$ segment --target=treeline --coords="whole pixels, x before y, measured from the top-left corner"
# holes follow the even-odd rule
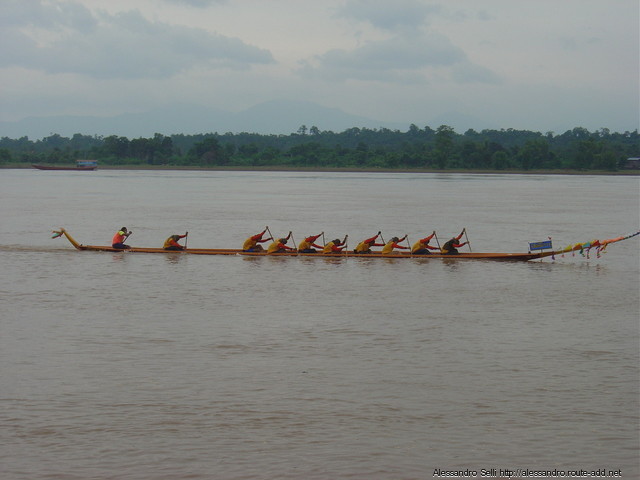
[[[213,167],[217,166],[270,167],[425,169],[522,170],[559,169],[615,171],[626,167],[627,158],[640,156],[640,139],[637,131],[620,133],[612,132],[605,128],[592,132],[580,127],[558,134],[509,129],[476,131],[471,129],[462,134],[456,133],[453,128],[443,125],[434,130],[429,127],[420,128],[412,124],[406,132],[387,129],[351,128],[338,133],[302,126],[294,133],[287,135],[269,135],[246,133],[175,134],[168,136],[157,133],[151,138],[128,138],[114,135],[105,137],[76,134],[69,138],[56,134],[34,141],[25,137],[14,139],[0,138],[0,165],[28,163],[68,164],[80,159],[98,160],[101,165],[133,165]]]

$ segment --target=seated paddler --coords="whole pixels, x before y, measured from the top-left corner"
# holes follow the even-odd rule
[[[292,232],[290,231],[287,237],[277,239],[268,246],[267,253],[269,254],[278,253],[282,253],[290,251],[294,251],[297,250],[293,247],[290,247],[286,245],[289,239],[291,238]]]
[[[396,248],[399,249],[407,250],[410,248],[400,245],[400,242],[403,242],[407,238],[407,234],[404,237],[400,238],[396,236],[396,237],[391,238],[391,240],[385,244],[381,252],[383,254],[391,254]]]
[[[317,253],[317,249],[323,250],[324,246],[317,245],[315,243],[318,238],[324,234],[322,231],[320,234],[307,237],[299,244],[298,249],[298,253]]]
[[[132,248],[124,243],[127,239],[133,232],[132,231],[128,231],[126,227],[122,227],[121,229],[116,232],[112,239],[112,247],[118,249],[127,249]]]
[[[448,255],[456,255],[460,253],[457,249],[467,244],[467,242],[460,243],[460,241],[465,232],[464,230],[456,237],[454,237],[445,243],[442,247],[442,253]]]
[[[187,231],[184,235],[172,235],[165,240],[163,247],[164,250],[175,251],[180,251],[185,249],[185,246],[178,243],[180,239],[185,238],[189,235]]]
[[[250,237],[244,242],[242,250],[246,252],[256,252],[264,250],[263,246],[259,243],[263,243],[274,239],[271,237],[263,239],[264,234],[268,231],[268,227],[266,227],[262,232],[257,234]]]
[[[435,230],[432,234],[424,238],[418,240],[412,247],[411,253],[414,255],[426,255],[431,254],[431,250],[441,250],[437,247],[429,245],[429,243],[436,233]]]
[[[349,235],[345,235],[344,239],[342,241],[339,239],[335,239],[329,242],[324,246],[323,251],[324,254],[333,253],[341,253],[346,247],[346,242]]]
[[[378,246],[384,246],[384,243],[376,243],[377,238],[381,235],[380,231],[374,236],[364,240],[358,244],[354,250],[354,253],[359,254],[365,254],[372,253],[371,247]]]

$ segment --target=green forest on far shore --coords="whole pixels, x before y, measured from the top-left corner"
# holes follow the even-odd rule
[[[612,132],[605,128],[591,132],[580,126],[559,134],[510,129],[476,131],[472,129],[460,134],[445,124],[435,129],[413,125],[405,132],[387,129],[352,128],[337,133],[303,125],[296,132],[285,136],[250,133],[173,134],[169,136],[157,133],[153,137],[131,139],[121,136],[95,136],[76,134],[69,138],[56,134],[34,141],[26,137],[16,139],[0,138],[0,166],[34,164],[69,165],[80,159],[97,160],[101,166],[232,167],[281,167],[331,169],[387,169],[527,171],[532,170],[583,170],[616,171],[630,168],[629,158],[640,157],[640,139],[637,131],[620,133]]]

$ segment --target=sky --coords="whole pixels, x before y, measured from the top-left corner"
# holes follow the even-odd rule
[[[640,128],[640,8],[638,0],[142,0],[0,0],[0,121],[17,121],[31,116],[85,115],[105,117],[176,105],[196,105],[237,112],[271,100],[302,100],[380,121],[437,128],[439,119],[454,115],[466,117],[473,128],[509,128],[561,133],[575,127],[623,132]]]

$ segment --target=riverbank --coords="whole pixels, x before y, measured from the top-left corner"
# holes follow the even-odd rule
[[[348,167],[340,168],[329,168],[285,166],[215,166],[209,167],[195,166],[141,165],[99,165],[98,170],[129,170],[180,171],[238,171],[291,172],[333,172],[356,173],[360,172],[367,173],[400,173],[473,174],[507,175],[511,174],[524,175],[606,175],[640,176],[640,169],[629,169],[614,171],[590,170],[553,169],[539,170],[513,170],[449,169],[419,169],[361,168]],[[33,168],[31,164],[22,164],[0,164],[0,169],[29,169]],[[66,165],[54,165],[58,166],[68,166]]]

